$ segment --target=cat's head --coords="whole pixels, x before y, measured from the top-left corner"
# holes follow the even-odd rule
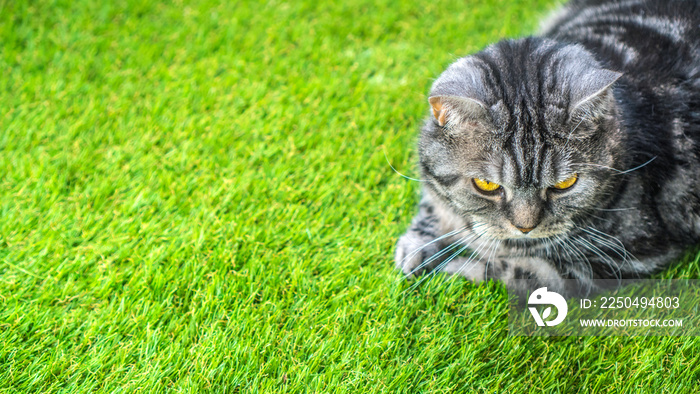
[[[609,199],[620,180],[611,169],[624,165],[624,143],[617,118],[617,108],[611,87],[622,74],[604,68],[581,46],[563,44],[544,39],[529,38],[500,42],[474,55],[460,59],[449,67],[434,83],[429,98],[431,116],[424,126],[419,147],[422,171],[430,187],[459,213],[482,228],[489,237],[502,239],[551,237],[571,230],[581,218],[592,213]]]

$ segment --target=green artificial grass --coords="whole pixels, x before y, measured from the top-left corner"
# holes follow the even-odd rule
[[[393,269],[393,245],[414,215],[420,185],[394,173],[384,156],[403,174],[416,177],[416,135],[427,109],[426,94],[433,79],[452,61],[501,38],[529,35],[555,4],[544,0],[444,2],[347,1],[194,2],[49,0],[0,0],[0,392],[403,392],[407,393],[484,392],[690,392],[696,390],[700,373],[700,341],[693,337],[508,338],[506,290],[497,282],[479,285],[438,275],[415,289]],[[700,273],[694,252],[665,275],[688,278]]]

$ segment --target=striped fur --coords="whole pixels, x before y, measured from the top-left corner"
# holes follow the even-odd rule
[[[515,287],[515,279],[527,279],[562,291],[562,279],[578,279],[582,289],[591,289],[593,279],[643,278],[665,267],[682,252],[700,241],[700,1],[683,0],[581,1],[572,1],[546,23],[541,36],[500,42],[452,64],[434,83],[430,95],[434,107],[422,130],[419,146],[421,170],[426,181],[419,211],[407,233],[398,240],[395,263],[407,276],[437,270],[463,275],[475,281],[494,278]],[[473,182],[474,177],[502,185],[493,193],[480,192]],[[559,191],[552,186],[575,174],[578,181],[569,189]]]

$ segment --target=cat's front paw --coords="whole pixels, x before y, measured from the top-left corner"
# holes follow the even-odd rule
[[[438,242],[434,242],[434,239],[426,238],[421,237],[414,233],[407,233],[400,238],[396,245],[395,258],[396,268],[400,269],[407,277],[417,276],[421,273],[434,268],[437,264],[435,256],[440,250]]]

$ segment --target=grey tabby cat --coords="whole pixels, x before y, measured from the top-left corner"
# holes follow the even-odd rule
[[[572,1],[552,20],[541,36],[499,42],[478,53],[457,60],[434,82],[429,99],[431,115],[422,128],[419,146],[420,164],[425,184],[419,211],[407,233],[399,239],[395,253],[396,265],[408,276],[437,270],[477,280],[499,279],[512,289],[520,278],[570,294],[592,289],[592,279],[642,278],[660,270],[700,240],[700,0]],[[564,288],[564,279],[576,279],[577,289]]]

